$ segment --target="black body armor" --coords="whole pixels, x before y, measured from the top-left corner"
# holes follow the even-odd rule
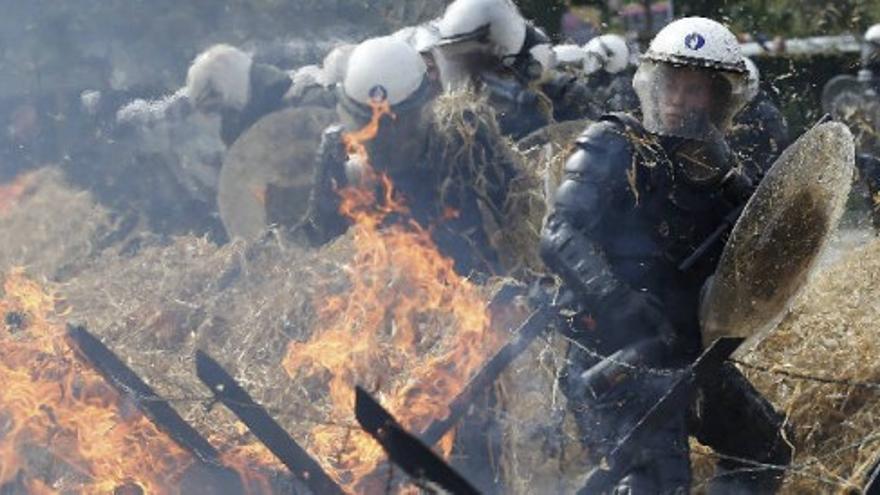
[[[628,433],[702,349],[698,311],[703,284],[715,271],[724,243],[713,245],[687,269],[679,268],[748,197],[754,189],[723,142],[708,145],[651,135],[632,116],[612,113],[589,127],[577,141],[577,149],[566,164],[564,179],[556,193],[554,209],[544,226],[540,252],[547,266],[562,279],[565,288],[576,295],[578,315],[566,331],[577,344],[570,347],[568,365],[560,380],[584,441],[597,462]],[[767,461],[767,452],[781,442],[779,415],[747,416],[760,424],[731,432],[717,415],[744,414],[752,410],[773,411],[771,406],[736,372],[729,373],[738,386],[717,385],[722,392],[703,394],[710,403],[702,408],[716,417],[714,422],[693,421],[688,429],[689,405],[683,404],[679,415],[669,418],[668,425],[645,436],[627,475],[607,490],[647,490],[652,493],[687,492],[690,476],[687,435],[696,432],[720,451]],[[756,478],[753,488],[773,490],[779,483],[779,472]],[[636,364],[621,380],[611,373],[617,358]],[[753,450],[745,452],[727,441],[729,434],[752,440]],[[776,459],[787,463],[786,450],[780,447]],[[759,405],[743,412],[744,404]]]

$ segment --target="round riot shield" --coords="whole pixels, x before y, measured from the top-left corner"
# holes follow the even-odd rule
[[[845,75],[835,77],[825,85],[822,97],[823,109],[837,121],[842,122],[847,125],[855,137],[855,142],[858,149],[875,153],[880,147],[880,136],[878,132],[880,128],[880,98],[875,91],[862,83],[852,76]]]
[[[704,346],[720,337],[731,336],[748,338],[741,350],[750,349],[775,327],[813,270],[843,211],[853,177],[854,157],[853,136],[844,124],[824,123],[807,132],[784,152],[769,171],[746,206],[731,234],[712,282],[704,299],[701,314]]]
[[[823,111],[829,114],[837,120],[841,120],[846,111],[862,100],[863,86],[854,76],[848,75],[838,75],[827,82],[823,88],[821,99]]]
[[[262,234],[268,226],[274,224],[292,226],[304,216],[314,178],[314,162],[322,131],[336,120],[336,113],[329,109],[313,107],[287,109],[267,115],[261,119],[236,140],[225,156],[219,179],[218,203],[221,219],[230,239],[240,238],[253,239]]]

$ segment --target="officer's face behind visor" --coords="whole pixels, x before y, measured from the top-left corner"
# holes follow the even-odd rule
[[[645,61],[634,79],[634,85],[642,104],[646,127],[649,131],[662,135],[709,141],[714,140],[723,133],[731,103],[729,82],[714,70],[651,62]]]

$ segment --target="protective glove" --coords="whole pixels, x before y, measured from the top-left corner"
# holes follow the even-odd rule
[[[662,363],[669,350],[661,338],[654,338],[641,341],[622,349],[607,357],[581,374],[580,379],[585,391],[594,399],[600,399],[607,393],[617,386],[625,382],[632,377],[638,375],[641,369],[654,367]]]
[[[595,399],[599,399],[616,385],[628,379],[641,366],[653,367],[662,364],[665,358],[674,349],[676,341],[676,332],[663,311],[662,301],[650,294],[630,289],[621,289],[604,301],[603,308],[596,317],[597,331],[607,333],[607,339],[612,340],[616,337],[626,340],[621,342],[609,342],[611,348],[620,349],[580,375],[580,379],[587,392]]]
[[[689,179],[695,183],[710,186],[720,183],[722,179],[735,165],[733,154],[725,140],[721,138],[716,138],[709,141],[702,141],[691,139],[686,139],[681,141],[674,153],[676,159],[685,171]]]
[[[709,189],[720,189],[727,200],[733,205],[738,205],[748,200],[755,188],[752,180],[744,173],[731,149],[721,135],[713,137],[710,141],[701,141],[688,139],[682,140],[675,150],[675,157],[692,184]]]

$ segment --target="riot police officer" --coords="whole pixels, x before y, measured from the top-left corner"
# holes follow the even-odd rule
[[[607,34],[595,38],[585,45],[586,56],[584,64],[584,71],[587,76],[590,89],[597,104],[604,112],[628,112],[635,111],[638,107],[637,97],[632,87],[632,77],[634,73],[634,67],[630,62],[632,58],[629,47],[626,41],[622,36],[615,34]]]
[[[718,262],[722,245],[714,245],[689,269],[678,268],[753,191],[723,136],[733,117],[746,101],[747,71],[735,35],[716,21],[693,17],[672,22],[655,36],[632,82],[644,112],[640,121],[627,114],[609,114],[588,128],[577,141],[577,149],[567,162],[564,179],[555,194],[554,209],[544,224],[540,249],[547,267],[563,280],[565,299],[571,300],[575,316],[566,331],[573,342],[562,384],[576,418],[582,439],[597,466],[675,381],[678,372],[702,351],[698,310],[702,288]],[[701,390],[699,414],[691,415],[687,404],[642,435],[626,459],[614,459],[624,475],[597,486],[594,481],[603,479],[601,468],[594,468],[586,482],[591,491],[621,493],[688,493],[691,479],[688,451],[689,432],[725,456],[719,463],[712,489],[757,492],[772,491],[780,484],[781,471],[770,468],[744,469],[734,458],[769,464],[786,464],[790,455],[778,430],[782,420],[732,365],[725,365],[721,379]]]
[[[319,152],[315,185],[307,218],[293,233],[305,235],[312,245],[320,245],[345,232],[352,220],[340,213],[341,191],[347,186],[358,186],[361,191],[375,191],[375,204],[387,206],[389,200],[406,204],[407,212],[396,212],[397,218],[389,218],[379,227],[420,228],[429,232],[439,251],[452,259],[456,273],[478,279],[499,270],[498,254],[492,244],[484,217],[495,218],[504,229],[503,212],[511,183],[519,174],[493,119],[483,120],[479,115],[467,113],[465,137],[440,122],[435,111],[436,100],[423,58],[411,45],[393,36],[366,40],[352,52],[340,90],[338,111],[342,125],[328,127],[324,134]],[[500,449],[500,433],[487,406],[475,406],[460,425],[454,450],[458,467],[485,493],[494,493],[500,478],[489,467]],[[387,176],[393,189],[384,180],[371,183],[369,170],[357,155],[348,156],[342,142],[343,132],[363,129],[374,116],[374,107],[386,103],[393,114],[380,117],[376,136],[364,143],[372,169]],[[492,404],[492,395],[487,395],[478,400]]]
[[[607,34],[593,39],[583,47],[564,45],[557,48],[563,59],[560,64],[561,68],[550,80],[542,84],[541,88],[553,103],[555,121],[564,121],[588,118],[595,119],[607,112],[634,111],[638,109],[638,102],[632,87],[631,53],[625,39],[621,35]]]
[[[245,131],[262,117],[283,107],[285,95],[291,87],[292,81],[288,74],[271,65],[254,62],[249,54],[230,45],[221,44],[210,47],[195,58],[188,70],[186,82],[186,92],[195,108],[206,113],[219,113],[222,119],[221,130],[221,138],[228,147]]]
[[[549,68],[541,63],[542,55],[549,51],[549,38],[542,31],[528,23],[511,0],[457,0],[452,2],[437,23],[441,41],[437,43],[438,63],[445,90],[453,90],[471,87],[485,94],[495,111],[503,133],[517,139],[549,123],[552,118],[552,102],[537,86]]]
[[[864,82],[870,83],[871,86],[876,87],[880,84],[880,24],[874,24],[865,32],[861,51],[861,69],[859,73],[859,79]]]
[[[878,132],[880,128],[880,24],[875,24],[865,32],[861,51],[861,68],[856,77],[846,74],[839,75],[828,81],[823,89],[822,98],[823,110],[847,125],[854,134],[858,153],[856,162],[860,177],[867,185],[873,223],[875,232],[880,232],[880,157],[880,138]]]
[[[375,169],[388,175],[396,193],[404,199],[413,220],[426,229],[430,228],[433,238],[441,252],[455,260],[455,269],[465,276],[472,272],[491,273],[497,269],[497,257],[482,219],[485,211],[492,215],[503,210],[509,182],[515,174],[513,162],[503,152],[501,137],[497,130],[480,124],[474,119],[475,133],[473,142],[483,151],[467,154],[464,143],[452,144],[458,138],[438,126],[434,118],[433,105],[436,96],[422,57],[411,45],[395,37],[382,37],[369,40],[359,45],[351,54],[339,94],[338,113],[342,124],[325,130],[319,152],[318,174],[308,217],[298,230],[305,233],[313,245],[321,245],[346,231],[350,220],[339,213],[339,189],[362,182],[364,165],[346,154],[342,142],[343,132],[359,130],[368,124],[373,115],[372,104],[386,102],[392,114],[381,117],[377,135],[365,143],[370,162]],[[457,148],[458,153],[445,154],[452,148]],[[476,161],[467,161],[469,157],[482,157]],[[378,193],[377,202],[384,196]]]

